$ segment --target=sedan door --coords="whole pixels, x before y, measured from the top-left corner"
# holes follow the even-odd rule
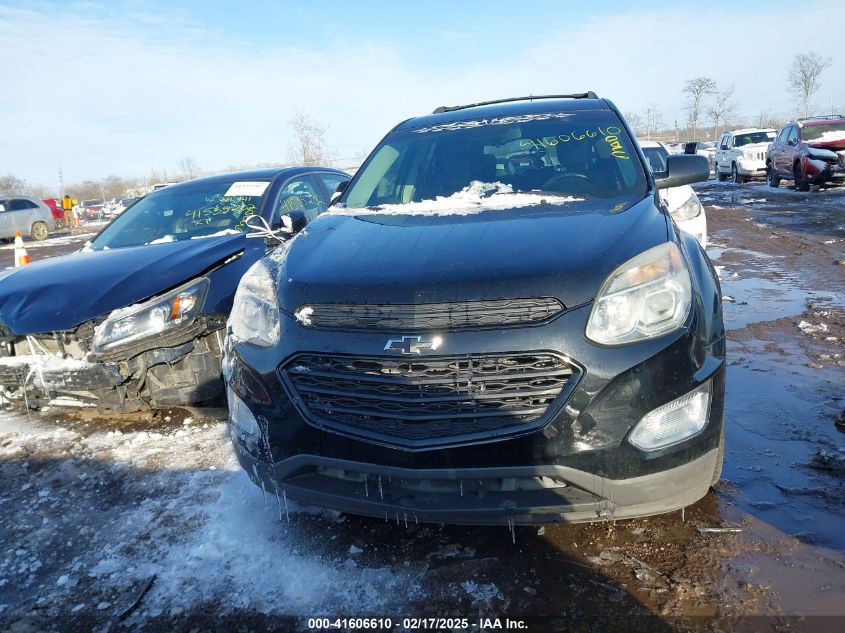
[[[312,175],[308,174],[293,177],[284,183],[281,187],[271,215],[271,225],[278,226],[282,221],[282,216],[289,216],[294,226],[298,229],[314,219],[328,207],[328,202],[323,195],[321,188]]]

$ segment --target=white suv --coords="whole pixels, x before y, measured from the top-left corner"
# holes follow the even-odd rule
[[[715,173],[719,181],[725,180],[729,177],[736,183],[745,183],[750,178],[766,176],[766,156],[768,145],[776,138],[776,130],[770,129],[749,128],[727,132],[721,136],[717,145],[715,159]]]

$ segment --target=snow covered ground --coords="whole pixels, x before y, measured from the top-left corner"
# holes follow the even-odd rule
[[[371,567],[357,563],[361,549],[348,546],[333,547],[333,534],[315,533],[314,525],[332,525],[339,518],[264,494],[239,470],[222,421],[166,420],[161,431],[141,430],[59,416],[1,412],[0,421],[0,630],[24,617],[41,624],[68,616],[93,624],[115,621],[152,582],[138,607],[125,616],[124,624],[139,625],[152,618],[175,617],[202,604],[222,615],[242,608],[259,613],[309,616],[332,612],[375,613],[390,606],[397,607],[419,593],[418,570],[409,564]]]

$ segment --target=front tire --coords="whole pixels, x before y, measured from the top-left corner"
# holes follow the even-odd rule
[[[720,172],[718,163],[717,162],[714,166],[714,170],[716,177],[719,182],[722,182],[726,180],[727,176],[723,174]]]
[[[43,241],[48,237],[49,233],[49,229],[46,223],[40,221],[33,224],[31,230],[30,234],[33,240],[39,241]]]
[[[779,188],[781,178],[775,173],[774,168],[772,163],[767,164],[767,178],[769,186],[776,189]]]
[[[796,162],[793,167],[793,177],[796,191],[801,191],[805,192],[810,190],[809,183],[804,180],[801,171],[800,163]]]
[[[739,173],[737,167],[734,162],[731,167],[731,173],[732,181],[736,184],[743,184],[746,182],[746,178]]]

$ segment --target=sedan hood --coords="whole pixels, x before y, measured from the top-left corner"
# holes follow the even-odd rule
[[[107,314],[113,310],[146,300],[203,273],[213,266],[245,248],[246,236],[240,234],[98,251],[79,252],[35,262],[22,268],[10,269],[0,275],[0,325],[19,335],[70,329],[86,321]]]
[[[291,313],[306,303],[371,303],[410,304],[472,300],[545,297],[556,297],[569,308],[590,301],[607,275],[622,262],[640,252],[668,239],[667,218],[656,207],[653,195],[615,214],[607,209],[613,205],[584,202],[563,208],[546,205],[518,209],[490,211],[468,215],[384,215],[370,212],[363,215],[325,214],[310,224],[305,232],[293,240],[282,262],[279,280],[279,295],[283,309]]]

